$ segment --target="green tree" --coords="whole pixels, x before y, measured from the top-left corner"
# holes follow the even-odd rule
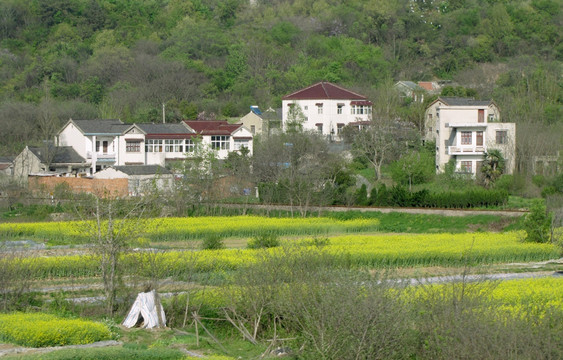
[[[412,191],[412,185],[421,184],[430,181],[433,177],[435,173],[434,158],[431,154],[425,151],[420,152],[418,151],[409,151],[400,158],[399,160],[392,164],[390,168],[393,180],[398,183],[409,186],[409,191]]]
[[[552,220],[552,214],[547,212],[546,206],[542,200],[536,200],[530,208],[530,212],[526,216],[524,223],[524,228],[526,232],[526,236],[525,240],[531,242],[545,243],[550,241],[550,228]]]

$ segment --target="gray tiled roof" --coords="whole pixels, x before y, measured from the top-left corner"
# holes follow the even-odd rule
[[[5,164],[9,163],[13,163],[15,157],[11,156],[0,156],[0,163]]]
[[[49,147],[48,150],[44,148],[40,147],[29,147],[29,150],[40,159],[40,161],[44,163],[47,161],[47,157],[45,153],[47,151],[54,151],[53,157],[51,161],[52,164],[75,163],[85,163],[85,159],[78,154],[72,147],[68,146],[61,147]]]
[[[73,120],[77,127],[81,129],[84,134],[120,134],[132,125],[125,124],[121,121],[117,119],[95,119],[93,120]]]
[[[113,166],[114,169],[122,172],[128,175],[143,175],[166,174],[172,174],[169,170],[159,165],[127,165],[123,166]]]
[[[158,124],[150,123],[135,124],[146,133],[149,134],[181,134],[192,133],[186,126],[181,123],[165,123],[167,124],[162,123]]]
[[[476,100],[472,98],[452,97],[439,97],[439,101],[440,100],[445,103],[449,106],[486,106],[490,105],[492,101],[490,100]]]

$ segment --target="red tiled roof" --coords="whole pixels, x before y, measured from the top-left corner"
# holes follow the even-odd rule
[[[368,99],[364,96],[338,86],[329,82],[320,82],[318,83],[290,94],[283,97],[282,100],[309,100],[326,99],[349,100],[366,100]]]
[[[193,121],[188,120],[183,121],[198,134],[205,135],[230,135],[237,130],[243,125],[241,124],[230,124],[226,121],[199,121],[195,120]]]
[[[424,89],[428,91],[430,91],[434,90],[434,87],[432,82],[418,82],[418,85]]]
[[[370,106],[372,105],[372,102],[370,101],[365,100],[363,101],[351,101],[351,103],[349,104],[353,105]]]

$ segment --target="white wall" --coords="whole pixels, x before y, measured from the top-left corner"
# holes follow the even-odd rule
[[[58,137],[58,146],[70,146],[81,156],[86,159],[87,151],[90,151],[91,147],[91,141],[86,141],[87,139],[77,127],[70,121],[65,128],[61,132]]]
[[[286,129],[287,123],[289,118],[290,104],[295,104],[291,106],[300,106],[302,113],[306,120],[303,124],[303,128],[307,130],[317,130],[316,124],[322,124],[322,135],[331,135],[331,129],[336,136],[337,132],[337,124],[340,123],[347,125],[352,122],[363,121],[368,121],[372,117],[368,114],[351,114],[351,100],[328,100],[324,99],[322,100],[286,100],[282,101],[282,114],[283,128]],[[338,114],[338,104],[344,104],[342,110],[342,114]],[[322,103],[322,114],[317,113],[319,108],[316,104]]]

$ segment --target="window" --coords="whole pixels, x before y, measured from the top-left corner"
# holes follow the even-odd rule
[[[211,136],[211,148],[215,150],[229,150],[229,136]]]
[[[96,141],[96,152],[99,152],[100,150],[100,141]]]
[[[147,139],[145,145],[145,151],[148,152],[163,152],[163,140],[161,140]]]
[[[165,140],[165,152],[183,152],[183,146],[184,140]]]
[[[240,150],[243,148],[249,148],[249,141],[247,140],[235,139],[234,142],[234,150]]]
[[[508,142],[508,137],[507,130],[497,130],[496,133],[496,144],[507,144]]]
[[[318,114],[323,114],[323,106],[322,104],[318,104],[317,107]]]
[[[337,133],[339,136],[342,132],[345,125],[346,124],[340,123],[338,123],[337,126]]]
[[[305,105],[304,108],[304,110],[308,110],[308,106]]]
[[[472,173],[472,161],[461,161],[460,171],[466,173]]]
[[[323,125],[321,124],[316,124],[317,131],[321,134],[323,133]]]
[[[344,104],[337,104],[337,114],[342,114],[343,112],[343,110]]]
[[[140,140],[136,140],[134,141],[126,141],[126,152],[140,152],[141,150],[141,142]]]
[[[351,114],[354,115],[367,115],[371,114],[371,110],[372,108],[371,106],[357,105],[352,105],[351,108]]]
[[[490,122],[494,122],[494,114],[488,114],[488,121]]]
[[[484,109],[478,109],[478,123],[483,123],[484,121]]]
[[[254,136],[256,130],[256,126],[255,125],[251,125],[251,132]]]
[[[461,134],[461,145],[471,145],[472,143],[472,132],[468,131],[462,131]]]
[[[476,146],[483,146],[483,131],[477,131],[476,134]]]
[[[185,141],[185,152],[193,152],[195,149],[195,145],[193,141],[194,140],[188,139],[186,140]]]

